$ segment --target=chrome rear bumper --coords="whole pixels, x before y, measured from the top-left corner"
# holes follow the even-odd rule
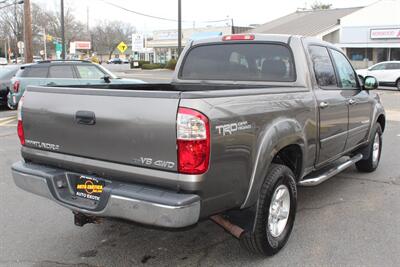
[[[19,162],[12,165],[12,174],[16,185],[22,189],[32,193],[52,200],[65,207],[77,212],[92,216],[120,218],[144,224],[163,227],[174,228],[179,228],[189,226],[195,224],[199,220],[200,210],[200,197],[192,194],[181,194],[174,192],[151,187],[134,184],[121,183],[112,181],[111,188],[107,190],[107,195],[103,204],[99,203],[90,207],[80,204],[79,199],[74,203],[73,188],[67,188],[61,189],[57,188],[56,180],[66,179],[66,184],[71,184],[67,182],[70,173],[66,170],[58,169],[30,163]]]

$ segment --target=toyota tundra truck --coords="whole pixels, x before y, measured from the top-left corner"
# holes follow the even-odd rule
[[[359,78],[343,52],[330,44],[316,39],[298,36],[280,35],[240,34],[222,36],[189,42],[180,56],[172,82],[168,84],[111,84],[49,87],[33,86],[28,88],[19,107],[18,132],[23,160],[12,165],[12,174],[16,185],[24,190],[49,199],[73,211],[76,225],[95,222],[100,218],[118,218],[146,225],[164,228],[185,228],[210,218],[238,238],[243,246],[256,253],[269,256],[277,253],[287,242],[294,224],[296,212],[298,186],[315,186],[353,165],[361,172],[372,172],[378,167],[382,148],[382,134],[385,129],[385,112],[378,95],[371,90],[378,88],[378,83],[374,77]]]

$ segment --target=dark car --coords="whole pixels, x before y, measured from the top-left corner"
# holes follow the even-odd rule
[[[11,79],[16,73],[18,71],[19,67],[20,66],[9,66],[1,67],[0,70],[0,106],[8,104],[7,103],[7,95],[10,87]]]
[[[119,58],[113,58],[109,60],[108,59],[107,64],[123,64],[123,60]]]

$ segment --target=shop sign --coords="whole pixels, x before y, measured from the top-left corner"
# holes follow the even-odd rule
[[[388,29],[371,29],[370,36],[371,39],[400,39],[400,28],[392,28]]]

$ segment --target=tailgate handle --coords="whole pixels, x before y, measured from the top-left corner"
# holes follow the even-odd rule
[[[95,117],[95,113],[91,111],[77,111],[75,115],[75,119],[78,124],[94,125],[96,121]]]

